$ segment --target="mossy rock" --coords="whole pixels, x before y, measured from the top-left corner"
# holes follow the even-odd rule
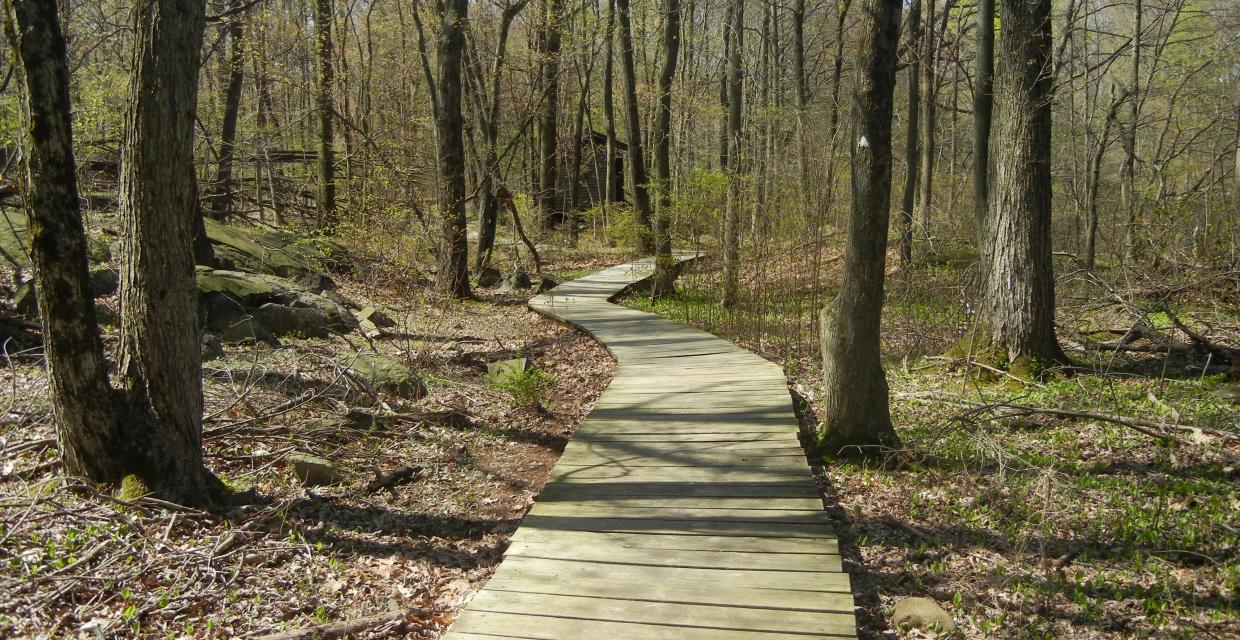
[[[217,258],[234,267],[256,272],[286,277],[297,277],[316,271],[316,266],[302,256],[264,238],[259,232],[232,226],[207,218],[204,222],[208,237],[212,243]]]
[[[901,629],[913,628],[937,631],[940,634],[952,634],[956,628],[955,622],[949,614],[932,599],[921,597],[908,597],[896,604],[892,611],[891,620],[892,626]]]
[[[427,394],[425,383],[406,364],[394,357],[376,354],[363,354],[354,359],[349,368],[355,377],[376,391],[387,393],[401,398],[418,400]]]
[[[32,265],[29,254],[30,240],[27,218],[24,212],[16,209],[0,209],[0,264],[12,269],[28,270]],[[112,253],[108,241],[97,235],[87,234],[87,248],[88,260],[91,265],[101,264],[112,260]]]

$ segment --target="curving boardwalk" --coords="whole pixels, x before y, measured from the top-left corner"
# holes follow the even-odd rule
[[[516,533],[496,574],[468,605],[444,637],[449,640],[516,638],[555,640],[627,639],[632,640],[779,640],[854,636],[853,599],[822,505],[797,439],[797,423],[780,367],[717,337],[668,320],[608,303],[623,288],[651,275],[650,259],[609,268],[532,299],[531,308],[579,327],[593,336],[618,360],[619,372],[567,446],[537,502]]]

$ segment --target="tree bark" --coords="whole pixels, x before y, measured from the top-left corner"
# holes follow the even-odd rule
[[[198,205],[193,143],[201,49],[205,20],[203,0],[153,0],[135,5],[133,68],[121,161],[120,200],[125,261],[121,279],[120,306],[122,320],[120,369],[126,399],[125,446],[128,453],[126,471],[135,475],[156,495],[179,504],[207,504],[221,484],[204,468],[201,441],[203,407],[197,289],[192,244]]]
[[[1051,115],[1052,89],[1050,0],[1002,0],[1002,26],[995,81],[998,119],[992,132],[992,146],[995,150],[991,211],[986,224],[983,271],[983,297],[978,329],[982,359],[993,359],[1018,376],[1036,376],[1049,367],[1067,361],[1054,332],[1055,301],[1051,243]]]
[[[538,195],[536,200],[539,212],[539,223],[543,228],[550,229],[562,212],[558,210],[558,128],[561,33],[561,0],[543,0],[543,31],[540,35],[539,63],[543,95],[539,125],[540,159]]]
[[[651,204],[648,191],[647,169],[644,156],[637,96],[637,85],[629,0],[616,0],[620,30],[626,135],[628,142],[627,156],[629,163],[628,182],[633,195],[636,221],[639,226],[638,251],[645,256],[653,252]]]
[[[316,106],[318,121],[318,143],[319,149],[317,165],[318,174],[317,201],[318,226],[326,228],[334,227],[336,221],[336,187],[334,171],[333,130],[333,97],[332,92],[334,80],[332,36],[331,32],[332,10],[332,0],[314,0],[314,16],[317,51],[317,83]]]
[[[854,118],[860,133],[852,155],[852,201],[840,294],[832,304],[824,308],[821,314],[825,417],[816,435],[822,451],[829,455],[874,455],[886,448],[899,447],[899,439],[892,425],[888,402],[888,388],[880,357],[880,330],[890,206],[892,121],[901,0],[865,0],[861,42],[857,68],[860,74],[854,94]]]
[[[605,214],[610,210],[610,204],[619,200],[616,177],[613,175],[616,162],[618,137],[616,131],[614,101],[614,53],[616,0],[608,0],[607,42],[606,40],[603,97],[603,107],[607,130],[606,167],[607,172],[604,205]]]
[[[681,11],[680,0],[665,0],[664,60],[659,79],[659,95],[654,134],[655,146],[655,167],[658,198],[657,215],[655,228],[656,252],[656,272],[653,280],[652,297],[657,298],[674,292],[674,265],[671,252],[672,240],[670,230],[672,177],[670,153],[671,131],[672,88],[679,56]]]
[[[728,56],[727,108],[728,136],[726,171],[728,175],[723,245],[723,292],[721,306],[725,308],[733,307],[738,301],[738,293],[741,204],[741,161],[743,76],[742,71],[744,0],[729,0],[728,5],[729,22],[725,29],[729,39]]]
[[[17,30],[14,38],[27,98],[26,208],[31,236],[30,250],[39,309],[42,317],[45,359],[47,364],[56,432],[66,471],[95,482],[113,482],[124,474],[115,394],[110,386],[88,273],[87,242],[82,219],[73,152],[68,69],[65,43],[58,21],[56,3],[43,0],[14,0],[12,4]]]
[[[465,32],[468,27],[468,0],[445,0],[437,50],[438,66],[437,91],[439,103],[439,111],[436,121],[438,144],[438,162],[440,177],[439,202],[442,242],[438,257],[437,288],[444,294],[458,298],[466,298],[471,295],[468,273],[468,242],[466,228],[465,193],[465,166],[462,105],[462,61],[465,45]]]
[[[1140,77],[1142,34],[1143,4],[1142,0],[1134,0],[1134,22],[1132,42],[1132,62],[1130,70],[1129,85],[1126,89],[1129,95],[1129,119],[1125,144],[1125,161],[1123,167],[1123,197],[1127,220],[1124,239],[1124,261],[1132,265],[1138,258],[1139,253],[1138,238],[1138,201],[1135,184],[1137,131],[1140,113]]]
[[[907,88],[908,92],[905,157],[905,176],[901,204],[900,233],[900,265],[909,266],[912,261],[914,214],[915,199],[919,177],[920,147],[919,121],[921,100],[920,77],[920,68],[923,52],[921,22],[921,0],[912,0],[908,20],[909,45],[907,49],[910,59],[907,69]]]
[[[993,114],[994,44],[994,0],[979,0],[977,19],[977,45],[974,96],[974,161],[973,168],[974,224],[980,247],[984,254],[984,229],[989,210],[989,176],[990,156],[989,145]]]
[[[228,78],[224,98],[224,110],[221,128],[219,153],[213,197],[211,201],[212,216],[219,218],[225,217],[231,207],[233,196],[233,167],[235,156],[235,144],[244,80],[244,51],[243,46],[244,14],[230,16],[227,28],[229,42],[228,59]]]
[[[920,151],[922,155],[919,169],[921,173],[919,181],[920,194],[918,200],[916,226],[922,238],[922,255],[932,250],[929,232],[934,176],[936,133],[937,82],[936,71],[937,49],[940,45],[935,39],[936,0],[925,0],[926,8],[923,31],[921,70],[924,74],[924,82],[921,88],[921,99],[923,103],[920,128],[921,138]]]

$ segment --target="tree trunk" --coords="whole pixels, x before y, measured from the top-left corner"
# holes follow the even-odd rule
[[[1002,26],[995,81],[998,119],[992,133],[995,152],[991,212],[987,218],[982,276],[983,296],[974,350],[981,351],[982,357],[1005,365],[1017,376],[1036,376],[1049,367],[1067,361],[1054,333],[1055,302],[1051,244],[1051,115],[1052,89],[1050,0],[1002,0]]]
[[[974,224],[979,241],[981,253],[985,254],[984,240],[986,220],[989,214],[989,168],[990,158],[989,145],[992,122],[994,63],[994,0],[979,0],[977,19],[977,45],[974,96],[974,161],[973,168]]]
[[[829,455],[874,455],[882,449],[900,446],[892,424],[888,404],[888,389],[880,357],[880,329],[890,205],[892,117],[901,7],[901,0],[865,0],[861,43],[857,67],[859,74],[854,96],[854,119],[861,131],[852,155],[852,201],[840,294],[830,306],[824,308],[821,315],[825,416],[817,436],[822,451]]]
[[[336,222],[336,188],[334,172],[333,131],[333,101],[332,92],[334,80],[332,34],[331,36],[332,0],[315,0],[315,12],[314,16],[317,50],[317,66],[318,70],[316,106],[318,119],[318,182],[317,199],[318,227],[332,228]]]
[[[109,383],[88,274],[87,243],[81,214],[72,143],[69,80],[65,42],[58,23],[57,3],[38,0],[14,0],[12,5],[17,24],[16,43],[28,105],[26,112],[28,145],[25,155],[27,175],[25,201],[31,235],[30,249],[37,297],[43,325],[44,345],[57,438],[67,472],[101,483],[117,481],[124,472],[115,394]]]
[[[923,52],[921,22],[921,0],[912,0],[908,20],[909,45],[908,49],[910,60],[906,71],[908,86],[904,184],[902,193],[900,227],[900,265],[909,266],[912,260],[914,215],[915,198],[919,176],[920,147],[919,120],[921,100],[920,79],[920,68]]]
[[[614,103],[614,46],[616,17],[615,12],[615,6],[616,0],[608,0],[608,16],[604,74],[603,101],[604,116],[606,120],[607,132],[606,165],[606,187],[604,202],[604,213],[609,212],[611,203],[619,200],[616,180],[614,174],[614,169],[616,162],[618,137],[616,133]]]
[[[809,94],[805,61],[805,45],[804,30],[806,11],[806,0],[794,0],[792,12],[793,44],[793,68],[796,94],[798,161],[798,175],[799,201],[803,212],[808,212],[811,205],[810,199],[809,156],[808,138],[806,130],[807,125]]]
[[[561,0],[543,0],[543,31],[539,39],[540,46],[539,59],[543,96],[539,126],[540,156],[539,183],[537,198],[539,221],[543,228],[550,229],[560,214],[558,192],[558,140],[559,82],[561,35]]]
[[[628,142],[627,156],[629,161],[629,186],[633,193],[635,215],[639,228],[638,251],[644,255],[651,254],[654,250],[651,226],[651,206],[648,190],[647,170],[644,157],[637,96],[637,85],[629,0],[617,0],[618,17],[620,30],[626,135]]]
[[[1106,115],[1102,132],[1091,159],[1087,188],[1086,227],[1085,237],[1084,258],[1085,268],[1092,271],[1096,264],[1096,244],[1098,217],[1097,197],[1101,181],[1101,170],[1105,153],[1109,145],[1110,131],[1119,107],[1122,103],[1123,97],[1113,98],[1111,106]]]
[[[198,205],[193,146],[200,55],[205,21],[205,7],[201,0],[153,0],[135,5],[133,71],[121,162],[120,201],[125,261],[119,292],[122,323],[120,372],[125,385],[126,406],[124,445],[130,457],[125,467],[161,498],[183,504],[206,504],[221,485],[203,466],[201,435],[203,405],[197,292],[192,242]]]
[[[936,65],[938,44],[935,39],[935,28],[936,0],[926,0],[926,12],[923,31],[921,70],[924,74],[924,82],[921,88],[921,98],[923,102],[920,131],[921,135],[921,152],[922,156],[919,168],[921,175],[919,181],[920,194],[918,200],[916,226],[922,238],[922,255],[932,250],[929,232],[935,163],[937,90]]]
[[[1125,147],[1126,154],[1123,169],[1123,196],[1127,219],[1125,230],[1124,258],[1126,263],[1131,264],[1137,260],[1139,254],[1137,221],[1138,217],[1138,201],[1135,184],[1135,163],[1137,151],[1137,131],[1140,113],[1140,67],[1141,59],[1143,4],[1142,0],[1134,0],[1134,23],[1132,43],[1132,60],[1128,90],[1129,96],[1129,119]]]
[[[227,29],[229,41],[228,66],[229,74],[224,99],[224,111],[221,129],[219,153],[214,193],[211,203],[212,215],[218,218],[224,217],[231,208],[233,196],[233,167],[235,156],[235,143],[242,96],[244,76],[244,52],[242,44],[244,14],[230,17]]]
[[[465,45],[465,31],[468,27],[468,0],[445,0],[437,50],[438,64],[437,92],[439,103],[439,111],[436,121],[438,144],[438,161],[440,178],[439,205],[441,219],[442,243],[438,257],[437,288],[444,294],[458,298],[465,298],[471,295],[468,277],[468,242],[466,228],[465,193],[465,166],[462,106],[462,61]]]
[[[727,167],[728,178],[723,249],[723,293],[721,305],[726,308],[734,306],[738,301],[738,294],[741,203],[741,173],[742,107],[743,83],[742,68],[744,11],[744,0],[729,0],[728,15],[731,19],[725,29],[729,39],[728,56],[728,91],[727,112],[728,124]]]
[[[672,201],[671,196],[672,178],[670,153],[671,129],[672,89],[679,55],[680,41],[680,0],[665,0],[664,60],[659,79],[659,94],[654,135],[655,153],[655,165],[658,199],[656,229],[656,271],[653,282],[652,297],[657,298],[674,292],[674,265],[671,252],[672,246],[670,223]]]

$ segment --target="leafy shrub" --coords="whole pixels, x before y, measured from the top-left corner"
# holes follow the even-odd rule
[[[542,402],[554,383],[554,378],[544,372],[536,366],[532,366],[522,371],[514,371],[500,377],[491,379],[491,385],[512,395],[514,406],[520,407],[531,406],[541,406]]]

